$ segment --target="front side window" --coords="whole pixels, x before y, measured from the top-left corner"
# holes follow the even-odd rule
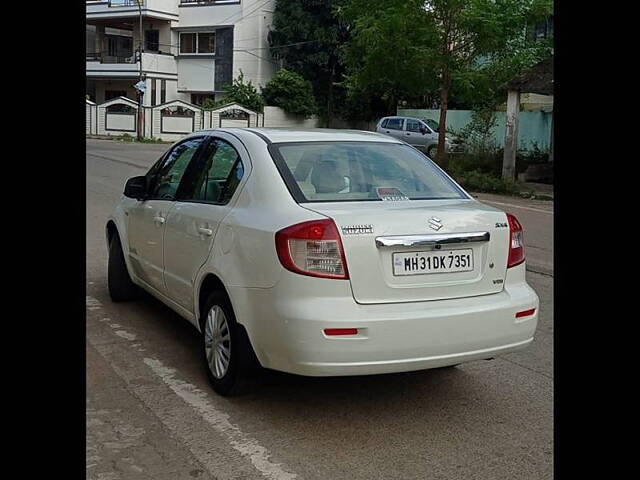
[[[386,128],[391,129],[398,130],[402,130],[403,126],[403,119],[401,118],[390,118],[392,119],[388,119]]]
[[[198,169],[201,173],[196,176],[195,184],[188,189],[192,192],[185,200],[189,200],[226,205],[233,195],[244,174],[244,168],[238,152],[226,141],[219,139],[214,139],[208,145],[203,155],[203,167]]]
[[[423,125],[417,120],[407,119],[406,122],[406,129],[407,131],[420,133],[420,127]]]
[[[412,147],[402,144],[374,142],[306,142],[273,144],[269,148],[281,174],[294,198],[299,202],[327,202],[356,201],[452,199],[467,198],[464,192],[458,187],[429,159]]]
[[[150,188],[150,199],[174,200],[183,176],[189,164],[203,140],[202,138],[194,138],[181,143],[168,153],[157,169],[155,169]]]

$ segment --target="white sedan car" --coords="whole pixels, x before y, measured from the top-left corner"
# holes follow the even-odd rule
[[[520,350],[532,342],[537,323],[539,298],[526,282],[522,226],[515,217],[476,201],[425,155],[401,141],[376,133],[340,130],[228,129],[199,131],[174,144],[145,175],[128,179],[122,199],[105,227],[109,249],[108,284],[113,301],[132,300],[141,287],[191,322],[202,334],[202,354],[213,389],[222,394],[231,394],[253,365],[308,376],[379,374],[450,366]]]

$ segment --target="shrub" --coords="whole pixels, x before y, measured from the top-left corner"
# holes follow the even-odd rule
[[[214,106],[235,102],[246,108],[258,112],[262,112],[264,105],[264,100],[262,96],[252,84],[251,81],[244,83],[244,76],[241,70],[239,76],[234,80],[232,84],[225,87],[224,90],[226,94],[224,98],[219,103],[215,101]]]
[[[514,194],[518,193],[518,184],[515,182],[505,181],[499,177],[476,170],[466,172],[452,171],[451,173],[458,183],[466,189],[473,191],[480,192],[497,193]]]
[[[311,83],[295,72],[291,72],[285,69],[280,69],[276,74],[266,85],[262,90],[262,95],[267,104],[282,108],[287,113],[308,118],[317,112],[317,107],[314,96]]]
[[[537,143],[533,141],[532,148],[525,150],[518,150],[516,154],[516,172],[519,173],[526,171],[530,165],[543,164],[548,163],[549,159],[549,151],[540,149]]]

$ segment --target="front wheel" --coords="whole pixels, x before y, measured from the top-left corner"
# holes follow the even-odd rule
[[[433,145],[429,147],[427,151],[427,154],[430,159],[435,160],[437,155],[437,145]]]
[[[237,323],[230,303],[226,295],[220,292],[214,292],[209,295],[202,313],[202,338],[203,356],[208,378],[214,390],[221,395],[225,396],[240,392],[246,389],[251,368],[251,361],[254,355],[245,332]]]

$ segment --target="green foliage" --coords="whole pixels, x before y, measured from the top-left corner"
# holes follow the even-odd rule
[[[314,97],[311,83],[298,74],[285,69],[281,69],[262,90],[262,96],[267,104],[280,107],[286,112],[291,114],[298,115],[308,118],[317,112],[317,108]]]
[[[155,137],[147,138],[143,138],[139,140],[134,136],[125,133],[121,135],[113,137],[114,140],[124,142],[148,143],[150,144],[167,143],[173,143],[171,142],[167,142]]]
[[[536,43],[526,35],[526,27],[552,13],[552,0],[353,0],[341,10],[342,19],[349,24],[352,40],[345,48],[345,61],[347,68],[346,86],[351,97],[380,96],[387,101],[389,112],[394,111],[396,101],[402,99],[414,106],[422,100],[428,107],[443,94],[450,106],[485,107],[503,103],[505,84],[550,53],[550,42]]]
[[[531,165],[547,164],[549,160],[549,153],[548,149],[541,149],[537,143],[534,141],[530,149],[519,149],[516,154],[516,173],[523,173]]]
[[[505,194],[517,194],[519,190],[517,182],[506,181],[497,176],[476,170],[465,172],[459,172],[451,171],[452,175],[457,182],[466,189],[475,192],[502,193]]]
[[[225,97],[218,102],[214,102],[214,108],[221,105],[235,102],[248,109],[258,112],[262,112],[264,105],[264,100],[262,96],[251,82],[252,81],[244,82],[244,75],[241,70],[239,76],[229,85],[225,87]]]
[[[276,0],[272,29],[269,35],[272,56],[288,70],[297,73],[311,82],[320,114],[325,117],[331,117],[335,112],[337,105],[341,105],[345,95],[343,86],[336,84],[341,81],[344,71],[341,50],[349,38],[349,32],[337,13],[350,0]]]
[[[384,102],[384,114],[395,114],[398,99],[420,96],[437,86],[431,49],[436,40],[435,31],[421,0],[352,0],[341,12],[342,18],[350,25],[351,41],[345,48],[345,60],[347,67],[346,85],[350,99],[356,102],[363,98],[377,97]]]
[[[229,102],[226,98],[219,100],[216,101],[209,98],[205,99],[202,105],[203,110],[213,110]]]
[[[474,110],[471,114],[471,120],[456,134],[463,142],[465,146],[465,152],[472,155],[487,156],[495,155],[497,151],[497,145],[493,133],[497,123],[497,117],[494,109],[485,107]]]

